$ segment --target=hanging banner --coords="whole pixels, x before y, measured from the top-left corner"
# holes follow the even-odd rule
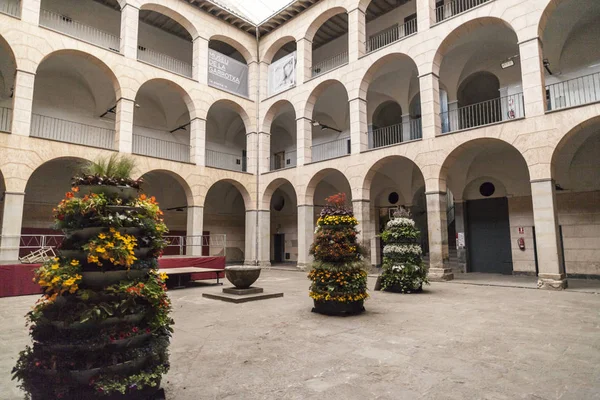
[[[248,88],[248,66],[232,58],[211,49],[209,49],[208,72],[208,85],[245,97],[249,97]]]
[[[293,52],[274,62],[269,67],[269,95],[273,95],[295,86],[296,84],[296,52]]]

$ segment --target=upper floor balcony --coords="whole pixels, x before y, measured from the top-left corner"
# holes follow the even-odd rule
[[[1,1],[0,2],[0,13],[1,13],[17,17],[20,17],[21,11],[21,5],[19,0],[3,0]]]
[[[441,22],[447,19],[465,12],[473,8],[485,3],[492,1],[492,0],[441,0],[436,3],[436,22]]]

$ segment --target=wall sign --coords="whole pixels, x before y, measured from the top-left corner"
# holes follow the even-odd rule
[[[269,96],[283,91],[296,85],[296,52],[293,52],[272,63],[269,67],[268,75],[269,89]]]
[[[208,85],[245,97],[249,97],[248,80],[248,66],[232,58],[211,49],[209,49],[208,70]]]

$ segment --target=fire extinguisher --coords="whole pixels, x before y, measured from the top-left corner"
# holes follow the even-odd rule
[[[524,251],[525,249],[525,243],[524,238],[519,238],[518,241],[518,245],[520,250]]]

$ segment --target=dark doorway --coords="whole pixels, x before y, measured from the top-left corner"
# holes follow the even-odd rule
[[[202,256],[209,256],[210,254],[210,232],[208,231],[203,231],[202,242]]]
[[[492,199],[476,200],[467,202],[467,224],[468,232],[469,272],[512,274],[513,270],[509,219],[507,198],[496,198]]]
[[[280,263],[284,262],[285,256],[285,235],[283,234],[274,234],[274,262],[279,263]]]

